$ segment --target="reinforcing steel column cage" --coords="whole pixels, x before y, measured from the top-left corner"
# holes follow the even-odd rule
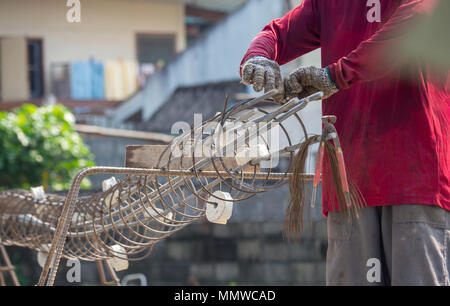
[[[303,99],[295,98],[277,105],[270,99],[279,92],[273,90],[255,99],[238,103],[227,109],[227,101],[223,111],[201,125],[195,126],[177,137],[168,146],[143,146],[135,148],[127,148],[127,167],[95,167],[83,169],[74,178],[67,197],[45,194],[42,188],[33,188],[29,191],[21,190],[8,190],[0,193],[0,244],[23,246],[38,251],[38,259],[43,268],[38,285],[53,285],[61,258],[96,261],[103,284],[108,284],[105,278],[103,264],[113,280],[109,283],[119,284],[115,271],[126,269],[129,261],[138,261],[149,256],[155,244],[192,223],[204,218],[211,222],[225,224],[231,215],[234,204],[290,183],[291,199],[286,211],[285,228],[288,236],[297,234],[303,225],[303,217],[307,201],[314,205],[325,153],[330,163],[339,205],[346,211],[356,213],[365,203],[358,189],[348,181],[342,151],[334,124],[336,120],[334,116],[322,117],[323,135],[309,135],[298,113],[311,102],[321,100],[323,93],[319,92]],[[81,182],[89,175],[106,174],[114,176],[103,182],[103,191],[88,197],[79,197]],[[316,174],[304,173],[309,146],[320,143],[316,161]],[[313,200],[306,199],[305,185],[307,181],[313,181]]]

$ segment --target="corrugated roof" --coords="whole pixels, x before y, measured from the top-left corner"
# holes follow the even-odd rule
[[[202,114],[203,121],[210,119],[218,112],[222,112],[226,96],[229,95],[229,105],[233,103],[234,97],[237,93],[244,91],[245,87],[238,81],[231,81],[192,87],[182,88],[177,89],[173,95],[147,122],[143,123],[142,129],[148,131],[153,131],[167,133],[171,131],[173,123],[181,121],[185,122],[191,125],[194,123],[194,114]]]

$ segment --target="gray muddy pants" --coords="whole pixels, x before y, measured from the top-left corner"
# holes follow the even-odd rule
[[[450,217],[450,212],[438,207],[419,205],[400,205],[396,206],[372,207],[362,208],[358,218],[353,217],[349,219],[337,212],[330,212],[328,218],[328,246],[326,266],[326,285],[450,285],[449,277]]]

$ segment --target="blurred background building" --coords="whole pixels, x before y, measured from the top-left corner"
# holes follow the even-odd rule
[[[133,75],[150,74],[162,67],[178,53],[182,52],[186,47],[187,42],[191,42],[214,24],[225,18],[227,14],[244,1],[194,1],[195,5],[190,1],[112,0],[81,1],[80,22],[68,22],[66,16],[70,8],[66,6],[66,1],[52,0],[35,1],[31,2],[23,0],[13,1],[6,0],[1,3],[0,20],[2,83],[2,93],[1,98],[3,102],[41,99],[53,93],[58,99],[87,100],[122,100],[134,92],[136,87],[116,96],[107,92],[102,95],[102,86],[135,86],[135,84],[120,84],[122,80],[115,84],[115,74],[130,74],[128,83],[136,83]],[[97,74],[84,67],[79,62],[97,61],[101,63],[105,71],[104,82],[99,82],[88,85],[93,93],[78,93],[77,90],[86,90],[81,83],[84,76],[93,79],[88,73]],[[110,61],[136,64],[138,71],[133,71],[136,67],[114,67]],[[116,69],[130,70],[122,73]]]
[[[81,22],[68,22],[66,15],[70,8],[61,0],[1,0],[0,8],[0,110],[10,110],[25,102],[40,105],[47,103],[61,103],[71,108],[76,116],[79,130],[94,154],[96,163],[105,166],[124,166],[126,144],[166,143],[170,140],[172,124],[178,121],[193,123],[194,114],[202,114],[204,121],[222,109],[226,95],[230,97],[229,106],[240,100],[256,96],[252,89],[241,84],[238,70],[241,59],[254,36],[271,20],[282,16],[290,9],[300,4],[298,0],[81,0]],[[132,263],[129,270],[119,274],[123,279],[127,274],[142,273],[149,285],[217,285],[221,284],[290,285],[325,284],[326,222],[320,213],[320,205],[312,212],[313,220],[300,244],[288,243],[282,238],[282,220],[290,191],[286,187],[236,205],[230,224],[224,227],[203,222],[192,226],[155,246],[152,255],[144,261]],[[12,257],[22,276],[31,283],[35,283],[41,271],[35,260],[36,253],[11,247]],[[316,102],[300,113],[310,133],[320,133],[321,104]],[[320,51],[315,51],[283,67],[283,72],[287,73],[298,65],[320,65]],[[98,283],[95,264],[85,263],[82,269],[84,284]],[[59,284],[65,284],[63,268],[59,275]],[[93,182],[98,190],[103,176]],[[144,136],[135,131],[148,132]]]

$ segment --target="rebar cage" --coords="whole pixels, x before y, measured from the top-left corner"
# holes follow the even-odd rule
[[[154,168],[131,168],[95,167],[84,169],[75,176],[67,197],[40,193],[35,191],[11,190],[0,193],[0,244],[27,247],[48,255],[38,285],[53,285],[61,257],[92,261],[96,261],[114,258],[128,262],[141,260],[150,254],[155,244],[192,223],[207,216],[208,210],[218,209],[220,203],[230,205],[285,185],[291,176],[296,152],[308,139],[310,143],[319,142],[321,136],[308,134],[298,112],[307,106],[309,102],[322,99],[322,92],[303,99],[295,98],[281,105],[272,103],[269,108],[258,106],[278,93],[274,90],[252,100],[239,103],[208,120],[177,137],[159,155]],[[88,197],[78,197],[83,178],[96,174],[120,175],[124,177],[118,180],[112,179],[104,182],[104,191]],[[314,175],[303,173],[304,180],[313,180]]]

